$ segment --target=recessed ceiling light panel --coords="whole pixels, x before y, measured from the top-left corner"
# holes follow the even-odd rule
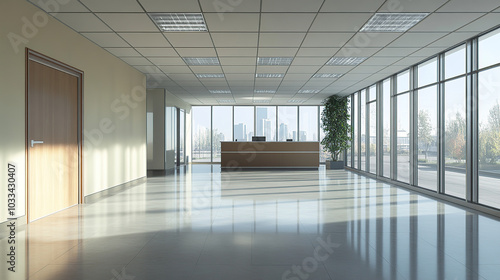
[[[258,100],[253,100],[253,103],[269,103],[272,101],[268,99],[267,100],[263,99],[256,99]]]
[[[305,102],[305,100],[293,99],[286,101],[289,103],[301,103]]]
[[[426,17],[429,13],[377,13],[359,30],[362,32],[405,32],[414,26]]]
[[[187,65],[192,66],[213,66],[220,65],[220,63],[217,57],[184,57],[182,58]]]
[[[254,93],[261,94],[271,94],[276,93],[276,90],[254,90]]]
[[[232,92],[229,90],[209,90],[210,93],[215,94],[229,94]]]
[[[320,92],[320,90],[314,89],[302,89],[298,91],[298,93],[303,94],[315,94]]]
[[[220,99],[216,101],[219,103],[235,103],[235,101],[231,99]]]
[[[202,32],[207,31],[207,27],[203,15],[200,13],[151,13],[150,16],[158,27],[164,32]]]
[[[196,77],[199,78],[223,78],[225,77],[224,74],[216,73],[212,73],[214,74],[196,74]]]
[[[332,57],[327,63],[326,61],[326,65],[336,65],[345,66],[358,65],[360,64],[368,58],[364,57]]]
[[[284,74],[280,73],[257,73],[256,76],[256,78],[283,78],[284,76]]]
[[[318,73],[313,75],[313,78],[338,78],[342,76],[344,74],[328,73]]]
[[[291,64],[293,60],[293,57],[258,57],[258,62],[257,60],[258,65],[278,66],[287,66]]]

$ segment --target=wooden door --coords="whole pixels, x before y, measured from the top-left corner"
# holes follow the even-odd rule
[[[28,220],[32,221],[77,204],[79,200],[79,173],[80,168],[79,135],[79,77],[54,67],[50,64],[28,59],[27,128],[28,162]]]

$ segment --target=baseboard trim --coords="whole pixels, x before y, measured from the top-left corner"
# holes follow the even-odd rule
[[[96,202],[104,198],[114,195],[123,191],[129,189],[138,185],[146,182],[147,178],[146,176],[139,178],[119,185],[100,191],[89,195],[84,197],[84,203],[87,204],[91,204]]]

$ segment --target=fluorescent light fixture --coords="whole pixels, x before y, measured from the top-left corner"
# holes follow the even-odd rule
[[[292,99],[287,101],[289,103],[302,103],[306,101],[307,100]]]
[[[263,94],[271,94],[276,93],[276,90],[254,90],[254,93]]]
[[[235,103],[235,101],[231,99],[220,99],[216,101],[219,103]]]
[[[358,65],[360,64],[368,58],[366,57],[332,57],[327,63],[326,61],[326,65],[339,65],[343,66]]]
[[[194,66],[207,66],[220,65],[220,63],[217,57],[184,57],[182,58],[187,65]]]
[[[256,99],[258,100],[253,100],[253,103],[269,103],[272,101],[269,99]]]
[[[261,65],[280,66],[287,66],[291,64],[293,60],[293,57],[258,57],[257,65]]]
[[[405,32],[411,28],[425,18],[429,13],[377,13],[359,30],[362,32]]]
[[[342,76],[344,74],[328,73],[318,73],[313,75],[313,78],[338,78]]]
[[[232,92],[229,90],[209,90],[210,93],[215,94],[229,94]]]
[[[199,78],[223,78],[225,77],[224,74],[214,73],[212,74],[196,74],[196,77]]]
[[[302,89],[298,91],[298,93],[303,94],[315,94],[320,92],[320,90],[314,89]]]
[[[284,76],[284,74],[280,73],[257,73],[256,76],[256,78],[283,78]]]
[[[208,31],[204,18],[202,13],[151,13],[150,16],[157,26],[164,32],[193,32]]]

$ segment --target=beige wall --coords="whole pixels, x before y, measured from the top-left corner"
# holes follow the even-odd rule
[[[132,180],[146,176],[146,125],[145,78],[142,74],[27,2],[18,0],[1,0],[0,5],[0,116],[0,182],[7,182],[7,162],[17,163],[18,193],[18,203],[24,203],[25,197],[24,181],[25,173],[25,46],[84,71],[84,127],[85,131],[84,148],[84,195],[88,195]],[[0,183],[0,205],[4,205],[7,200],[5,183]],[[100,123],[104,120],[112,123],[113,131],[107,131],[100,128]],[[6,208],[0,210],[0,222],[6,220]],[[12,44],[12,40],[19,45]]]

